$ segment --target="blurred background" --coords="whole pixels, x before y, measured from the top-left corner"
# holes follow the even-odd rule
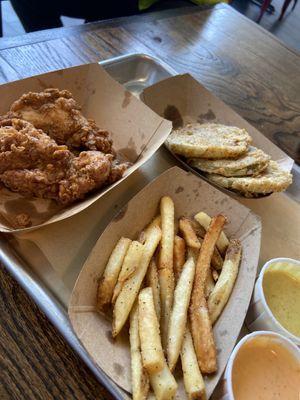
[[[87,21],[111,18],[115,17],[178,7],[189,6],[198,6],[191,2],[184,0],[169,0],[165,1],[139,0],[139,7],[136,5],[138,1],[131,0],[120,2],[106,2],[111,6],[104,6],[105,10],[100,10],[99,4],[103,7],[103,1],[91,2],[98,5],[95,9],[93,5],[91,12],[92,17],[86,15],[86,11],[81,16],[82,6],[82,2],[77,0],[71,1],[66,0],[61,2],[54,0],[50,1],[30,0],[0,0],[0,5],[2,13],[2,30],[3,36],[12,36],[21,35],[31,31],[45,29],[60,26],[70,26],[78,24],[82,24]],[[286,44],[293,49],[300,51],[300,12],[297,4],[297,0],[233,0],[229,4],[239,12],[254,21],[258,22],[261,26],[275,35]],[[194,0],[195,3],[206,6],[214,4],[219,0]],[[51,18],[44,18],[38,15],[41,3],[47,14]],[[58,15],[52,10],[57,8]],[[67,3],[67,6],[61,6],[62,3]],[[47,9],[50,5],[51,12]]]

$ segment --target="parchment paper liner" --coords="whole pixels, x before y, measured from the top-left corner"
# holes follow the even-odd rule
[[[52,72],[5,84],[0,86],[0,115],[5,114],[13,101],[29,91],[41,91],[48,87],[70,90],[77,101],[82,107],[82,112],[86,117],[95,119],[98,126],[111,131],[115,149],[129,161],[134,164],[127,170],[122,179],[115,183],[86,197],[86,199],[66,208],[59,207],[54,201],[39,199],[26,199],[22,196],[5,189],[0,190],[0,232],[17,232],[23,229],[14,229],[13,222],[13,217],[22,212],[28,213],[31,217],[34,226],[26,230],[29,230],[62,220],[78,213],[92,204],[118,184],[149,159],[165,140],[170,132],[171,128],[171,123],[158,116],[106,73],[104,69],[98,64],[88,64]]]
[[[189,74],[184,74],[168,78],[153,85],[145,89],[140,97],[153,111],[167,119],[173,121],[174,127],[178,127],[190,122],[211,123],[218,123],[245,128],[253,139],[253,145],[270,155],[273,160],[277,161],[284,170],[290,172],[293,166],[293,160],[285,153],[239,115],[231,108],[215,96]],[[188,165],[182,157],[175,155],[178,160],[183,163],[190,169],[203,176],[203,174],[198,170]],[[217,186],[223,191],[228,192],[229,190]]]
[[[211,215],[223,213],[228,217],[229,222],[225,230],[229,237],[236,237],[242,241],[243,249],[243,255],[239,273],[232,295],[222,315],[216,324],[214,330],[218,354],[218,373],[206,379],[207,394],[211,395],[225,367],[228,358],[237,338],[243,323],[250,300],[255,278],[259,254],[261,230],[260,219],[248,209],[196,176],[177,167],[172,167],[150,183],[129,201],[128,205],[114,218],[101,235],[83,267],[73,290],[69,305],[69,316],[75,332],[96,364],[124,390],[130,391],[130,359],[129,346],[125,334],[114,342],[111,337],[111,321],[95,311],[98,282],[110,254],[118,239],[122,236],[134,239],[140,231],[156,214],[160,198],[164,195],[170,195],[175,202],[176,218],[182,215],[191,216],[202,209]],[[176,398],[182,398],[186,397],[181,384]]]

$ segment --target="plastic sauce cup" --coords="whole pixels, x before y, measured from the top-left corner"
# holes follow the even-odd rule
[[[223,395],[220,400],[235,400],[233,393],[233,388],[232,375],[233,367],[237,354],[244,344],[248,341],[253,339],[254,337],[261,336],[273,337],[277,342],[279,341],[281,345],[291,352],[295,358],[300,364],[300,351],[296,345],[290,340],[279,334],[274,332],[264,331],[258,331],[249,334],[242,338],[235,347],[233,351],[230,356],[225,372],[224,376],[223,389]]]
[[[264,274],[271,264],[278,263],[287,263],[295,265],[300,268],[300,261],[292,259],[286,258],[275,258],[277,259],[272,259],[265,264],[262,269],[256,282],[254,291],[245,321],[247,326],[250,331],[260,331],[258,330],[271,331],[276,332],[290,339],[295,343],[300,346],[300,337],[296,336],[283,327],[273,314],[266,301],[263,289],[263,282]]]

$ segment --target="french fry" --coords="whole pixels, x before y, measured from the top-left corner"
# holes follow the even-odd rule
[[[195,249],[189,248],[188,247],[187,254],[187,258],[192,257],[195,263],[196,266],[196,264],[198,259],[199,253],[199,251]]]
[[[120,332],[126,321],[139,291],[152,257],[161,239],[161,231],[159,227],[153,226],[147,235],[147,238],[143,247],[143,251],[139,265],[139,268],[135,272],[124,284],[118,296],[113,309],[112,334],[114,338]]]
[[[190,299],[193,285],[195,270],[195,262],[191,256],[185,263],[181,274],[178,280],[174,293],[173,307],[170,316],[169,323],[167,347],[167,352],[168,364],[171,371],[173,371],[176,365],[180,352],[184,336]]]
[[[211,262],[212,267],[218,270],[220,270],[221,269],[223,264],[223,260],[216,246],[214,249],[214,250]],[[197,237],[200,244],[200,245],[199,249],[194,248],[195,251],[200,249],[201,245],[203,241],[203,238],[201,237]],[[192,225],[193,227],[195,226],[193,225]],[[196,253],[197,252],[193,253],[196,254]],[[195,232],[195,229],[194,230]]]
[[[219,278],[219,273],[216,271],[218,270],[212,269],[212,276],[214,281],[215,281],[216,283]]]
[[[97,305],[99,310],[103,310],[111,301],[115,285],[117,281],[122,265],[124,259],[128,249],[131,243],[130,239],[122,237],[118,242],[112,252],[110,256],[102,277],[99,284],[98,291],[98,296]]]
[[[190,221],[195,232],[198,238],[202,238],[203,239],[206,233],[206,231],[204,227],[198,223],[195,219],[191,219]]]
[[[211,269],[208,271],[207,278],[205,286],[205,298],[208,299],[213,290],[215,286],[215,282],[212,276],[212,272]]]
[[[115,286],[112,298],[112,303],[114,304],[126,280],[128,280],[135,272],[138,269],[143,250],[143,245],[137,241],[132,241],[129,247],[123,262],[121,269],[116,286]]]
[[[138,241],[142,244],[144,244],[146,240],[146,235],[145,230],[142,230],[139,235],[138,237]]]
[[[205,286],[205,298],[207,299],[212,291],[215,285],[212,276],[211,271],[210,269],[207,276],[207,280]],[[199,253],[198,249],[188,248],[188,256],[193,258],[193,259],[196,265],[198,259]]]
[[[156,397],[154,393],[152,392],[150,392],[147,397],[147,400],[156,400]]]
[[[144,244],[146,240],[147,234],[149,234],[154,226],[155,226],[160,228],[161,224],[161,219],[160,215],[157,215],[147,227],[146,230],[142,230],[139,235],[137,240],[143,244]]]
[[[165,350],[167,346],[168,325],[170,314],[173,302],[174,286],[173,258],[174,240],[174,203],[170,197],[165,196],[161,200],[160,206],[161,220],[161,232],[162,230],[161,245],[159,255],[159,260],[158,264],[159,270],[160,293],[161,303],[161,328],[163,347]]]
[[[142,362],[145,369],[150,375],[163,369],[164,365],[164,355],[161,342],[159,324],[156,314],[154,303],[153,295],[151,287],[142,289],[138,297],[139,313],[138,312],[139,330],[139,334],[141,346]]]
[[[212,267],[217,270],[221,270],[223,265],[223,259],[217,247],[215,247],[214,250],[212,257],[211,264]]]
[[[202,244],[197,262],[193,289],[191,299],[190,311],[191,331],[196,354],[199,366],[202,373],[211,373],[215,372],[217,368],[216,349],[213,336],[212,327],[205,297],[205,287],[207,280],[208,273],[210,272],[210,265],[214,247],[222,230],[226,220],[223,215],[219,215],[213,218]]]
[[[186,249],[185,240],[179,236],[175,235],[174,242],[173,266],[174,268],[175,279],[178,279],[181,273],[183,265],[184,265],[185,261],[185,255]]]
[[[155,394],[156,400],[172,400],[176,393],[178,385],[168,366],[164,358],[164,365],[163,369],[159,372],[150,375],[149,377],[151,386]]]
[[[153,227],[156,227],[161,228],[161,216],[159,215],[157,215],[148,226],[145,232],[146,237],[151,231]]]
[[[200,225],[204,227],[206,231],[207,231],[210,225],[212,219],[207,214],[203,212],[200,212],[194,216],[194,218]],[[229,241],[227,237],[223,231],[222,231],[217,241],[216,245],[221,254],[221,255],[225,255],[227,247],[228,247]]]
[[[232,291],[238,272],[241,255],[242,248],[240,242],[237,240],[232,239],[229,243],[226,254],[222,270],[218,280],[208,300],[208,308],[210,316],[211,322],[213,325],[218,318],[226,304]]]
[[[196,249],[200,249],[201,245],[199,240],[197,236],[189,219],[187,218],[182,217],[179,221],[179,229],[181,232],[185,240],[188,247]]]
[[[138,305],[136,301],[130,313],[130,321],[129,336],[130,342],[131,362],[132,390],[132,394],[133,400],[146,400],[149,390],[149,379],[147,374],[143,367],[142,360],[140,345],[139,331],[138,320]]]
[[[146,277],[146,281],[147,285],[148,286],[152,288],[155,309],[158,321],[160,321],[160,315],[161,311],[160,304],[160,290],[158,274],[157,267],[156,263],[154,259],[152,259],[149,266]]]
[[[205,384],[198,364],[196,355],[190,331],[189,326],[187,326],[184,337],[181,352],[181,360],[183,375],[184,384],[186,393],[189,400],[206,400],[206,395]]]

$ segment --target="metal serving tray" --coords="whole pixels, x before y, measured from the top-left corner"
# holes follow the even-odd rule
[[[70,273],[67,278],[61,276],[48,265],[41,263],[40,250],[31,244],[24,244],[20,237],[4,234],[0,235],[0,260],[6,268],[56,327],[72,347],[92,371],[104,387],[117,399],[124,399],[124,394],[93,362],[73,332],[67,314],[67,310],[69,295],[87,255],[97,240],[106,224],[119,209],[143,186],[168,167],[175,164],[167,154],[160,154],[159,158],[165,158],[166,160],[162,168],[150,168],[148,161],[130,181],[134,181],[136,188],[124,191],[124,184],[119,192],[116,199],[111,199],[115,204],[110,208],[114,211],[108,216],[107,221],[99,221],[99,228],[91,227],[91,232],[86,233],[88,243],[79,260],[75,259],[73,265],[69,266]],[[177,73],[160,60],[143,54],[133,54],[110,59],[100,63],[110,75],[122,84],[137,97],[144,88]],[[65,220],[60,225],[65,224],[64,234],[68,235],[68,228],[69,220]],[[63,254],[64,244],[63,239],[56,251]],[[156,154],[154,162],[150,160],[151,166],[158,162]],[[158,153],[166,152],[160,149]],[[119,201],[122,195],[122,202]],[[153,170],[149,174],[149,169]]]
[[[67,314],[67,308],[70,294],[80,271],[86,259],[101,233],[116,213],[144,186],[167,169],[177,164],[175,158],[162,146],[149,161],[112,191],[86,210],[70,218],[26,234],[14,235],[0,234],[0,260],[6,268],[47,316],[95,375],[104,387],[117,399],[124,399],[124,392],[95,365],[73,332]],[[148,86],[176,74],[174,70],[164,63],[157,59],[143,54],[132,54],[111,59],[100,63],[106,69],[108,73],[122,84],[130,91],[138,96],[141,91]],[[295,198],[295,192],[298,193],[297,185],[293,184],[293,191],[288,194]],[[73,251],[70,257],[65,255],[67,246]],[[48,259],[51,253],[52,260]]]

